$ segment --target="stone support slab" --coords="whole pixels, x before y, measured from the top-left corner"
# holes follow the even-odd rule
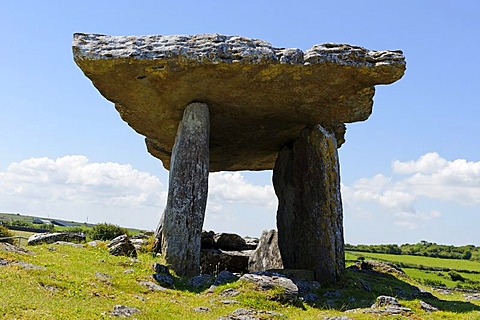
[[[313,270],[315,274],[315,279],[323,284],[334,283],[344,271],[345,265],[344,259],[343,216],[340,189],[340,176],[337,149],[337,142],[334,134],[321,126],[317,125],[310,129],[303,129],[298,139],[281,150],[276,161],[273,173],[273,183],[279,202],[277,214],[278,240],[284,268],[289,269],[302,269]]]
[[[157,232],[158,239],[161,244],[161,251],[173,271],[180,276],[191,276],[198,275],[200,271],[200,260],[201,234],[204,220],[208,190],[209,158],[209,109],[206,103],[191,103],[185,109],[182,120],[179,124],[171,158],[168,195],[167,204]]]

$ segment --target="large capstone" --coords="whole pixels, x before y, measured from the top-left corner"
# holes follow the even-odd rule
[[[374,86],[378,84],[389,84],[401,78],[405,70],[405,60],[401,51],[373,51],[352,45],[327,43],[315,45],[308,50],[277,48],[265,41],[236,36],[228,36],[215,34],[184,36],[114,36],[76,33],[74,37],[73,48],[75,61],[85,74],[108,100],[112,101],[123,119],[138,132],[145,136],[149,152],[162,161],[165,168],[169,169],[176,131],[185,107],[191,102],[198,101],[208,104],[211,118],[210,171],[231,170],[255,170],[272,169],[278,153],[285,144],[297,139],[302,129],[319,124],[333,131],[340,146],[343,141],[344,123],[367,120],[372,111]]]

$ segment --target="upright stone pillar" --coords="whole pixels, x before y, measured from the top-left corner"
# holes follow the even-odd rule
[[[340,189],[340,177],[336,138],[333,133],[317,124],[313,129],[304,129],[301,133],[299,138],[290,145],[283,148],[278,155],[273,172],[273,183],[279,202],[277,214],[278,242],[285,269],[306,269],[314,271],[316,280],[324,284],[334,283],[344,271],[345,265],[344,259],[343,216]]]
[[[201,234],[204,220],[208,190],[209,158],[209,113],[208,106],[203,103],[191,103],[185,109],[182,120],[179,124],[174,146],[172,152],[170,168],[168,197],[166,207],[156,235],[159,239],[162,253],[170,267],[177,275],[186,276],[198,275],[200,271],[200,256]]]

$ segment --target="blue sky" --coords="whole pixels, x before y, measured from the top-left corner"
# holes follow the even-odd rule
[[[143,139],[122,121],[111,103],[101,96],[73,62],[71,50],[72,34],[78,32],[120,35],[223,33],[263,39],[278,47],[295,47],[305,50],[318,43],[331,42],[359,45],[374,50],[403,49],[407,62],[407,72],[401,80],[391,85],[377,87],[372,115],[366,122],[347,125],[346,143],[340,149],[346,242],[354,243],[410,243],[425,240],[441,243],[480,245],[480,154],[477,139],[480,135],[479,87],[480,61],[480,3],[476,1],[408,1],[398,2],[376,1],[243,1],[230,4],[222,1],[92,1],[19,1],[3,0],[0,4],[0,172],[0,212],[11,212],[94,222],[108,222],[154,230],[164,205],[168,176],[160,161],[147,154]],[[218,173],[211,176],[209,200],[205,228],[256,236],[263,230],[275,227],[276,202],[271,185],[271,172]]]

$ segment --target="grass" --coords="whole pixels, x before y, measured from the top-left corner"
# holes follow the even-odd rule
[[[427,302],[440,307],[444,311],[428,314],[421,310],[418,298],[414,296],[417,284],[411,280],[398,278],[392,275],[372,272],[348,271],[338,285],[333,288],[321,288],[316,293],[319,297],[319,301],[313,305],[300,302],[296,304],[283,304],[273,299],[278,293],[274,290],[263,292],[257,291],[251,284],[240,282],[231,283],[219,287],[212,292],[195,292],[179,279],[175,280],[178,290],[152,291],[141,285],[138,281],[151,281],[152,265],[158,258],[154,259],[150,253],[140,253],[138,259],[110,256],[103,243],[96,247],[77,248],[66,245],[44,245],[28,247],[36,255],[30,255],[0,251],[0,258],[12,261],[21,261],[44,267],[44,270],[25,269],[17,265],[0,266],[0,319],[115,319],[110,313],[115,305],[119,304],[137,308],[142,312],[131,317],[138,319],[216,319],[230,313],[239,308],[248,308],[271,311],[283,314],[285,319],[321,319],[328,317],[343,315],[343,311],[354,308],[369,308],[378,295],[391,295],[399,297],[402,304],[413,309],[418,319],[480,319],[480,307],[478,302],[466,302],[459,292],[445,297],[438,295]],[[237,297],[231,298],[222,297],[220,293],[226,288],[233,288],[241,293]],[[371,315],[359,312],[347,314],[354,319],[371,319]],[[200,306],[210,308],[209,312],[197,312],[193,309]],[[227,305],[220,301],[233,298],[238,304]],[[365,283],[370,287],[370,291],[365,291]],[[356,257],[347,253],[347,259]],[[401,316],[397,319],[409,319]]]
[[[348,252],[347,257],[354,260],[357,257],[361,256],[367,259],[371,259],[396,263],[413,266],[425,266],[431,268],[442,268],[452,270],[465,270],[477,272],[480,272],[480,262],[468,260],[438,258],[418,256],[385,254],[379,253],[357,252]]]

